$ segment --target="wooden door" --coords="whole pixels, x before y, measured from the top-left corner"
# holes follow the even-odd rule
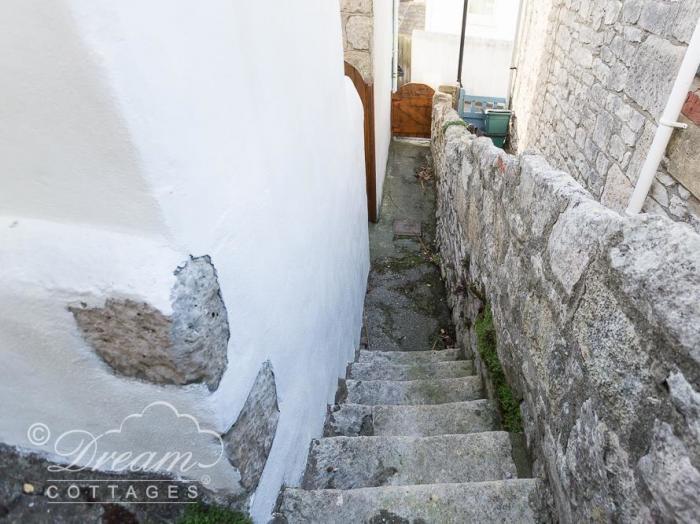
[[[424,137],[430,137],[431,133],[432,101],[434,91],[430,86],[423,84],[409,83],[400,87],[392,96],[392,106],[391,117],[392,135],[397,136]]]

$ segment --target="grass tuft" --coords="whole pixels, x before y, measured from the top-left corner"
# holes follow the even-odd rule
[[[519,433],[523,432],[523,428],[519,405],[506,381],[505,375],[497,354],[497,340],[490,306],[486,306],[474,325],[477,338],[477,347],[482,360],[489,372],[494,388],[505,429],[510,432]]]
[[[209,506],[202,503],[188,506],[182,518],[178,520],[178,524],[252,524],[252,520],[246,515],[238,511],[233,510],[220,506]]]

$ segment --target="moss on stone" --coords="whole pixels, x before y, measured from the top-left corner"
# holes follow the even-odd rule
[[[468,125],[462,120],[461,119],[459,120],[453,120],[445,122],[442,127],[442,132],[444,133],[449,127],[454,126],[459,126],[464,127],[468,129]]]
[[[200,503],[188,506],[183,517],[178,520],[178,524],[252,524],[252,520],[246,515],[238,511],[219,506],[209,506]]]
[[[506,381],[504,372],[497,354],[497,339],[490,307],[488,304],[477,320],[474,325],[477,338],[477,347],[482,360],[489,372],[503,421],[504,427],[507,431],[521,433],[523,428],[519,405]]]

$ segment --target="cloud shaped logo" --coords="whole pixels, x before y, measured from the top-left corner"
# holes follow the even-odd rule
[[[54,452],[65,460],[65,465],[53,464],[47,467],[51,472],[93,469],[121,472],[169,472],[178,477],[185,474],[191,476],[195,470],[203,470],[211,468],[218,464],[224,454],[224,444],[219,433],[201,427],[198,420],[191,415],[179,412],[172,404],[162,401],[149,403],[141,412],[127,415],[118,427],[97,435],[85,430],[71,430],[63,433],[56,438],[53,445]],[[50,430],[45,424],[32,424],[27,433],[28,440],[36,445],[46,445],[50,439]]]

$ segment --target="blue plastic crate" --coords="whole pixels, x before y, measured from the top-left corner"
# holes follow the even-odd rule
[[[492,97],[471,95],[467,95],[463,89],[461,89],[458,105],[458,112],[460,116],[466,123],[474,125],[478,129],[485,132],[485,125],[486,111],[495,109],[499,110],[503,110],[507,109],[506,104],[506,99],[499,97]]]

